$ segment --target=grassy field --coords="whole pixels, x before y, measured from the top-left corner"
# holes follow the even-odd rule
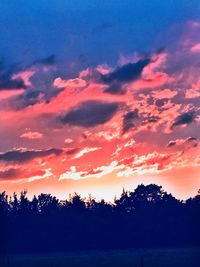
[[[41,254],[17,255],[12,255],[5,257],[0,257],[0,267],[172,267],[200,267],[200,249],[194,248],[183,248],[177,249],[135,249],[125,250],[84,252]]]

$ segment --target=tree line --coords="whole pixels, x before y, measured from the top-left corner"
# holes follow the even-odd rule
[[[108,203],[103,200],[97,201],[90,196],[86,199],[81,198],[80,194],[75,194],[65,201],[59,201],[56,197],[49,194],[41,194],[29,200],[26,191],[21,192],[19,196],[15,193],[11,198],[4,192],[0,193],[0,253],[23,253],[97,249],[110,249],[142,247],[163,247],[196,246],[200,246],[200,190],[196,196],[185,201],[178,200],[170,194],[164,191],[162,187],[154,184],[148,185],[140,185],[132,192],[123,190],[121,196],[112,203]]]

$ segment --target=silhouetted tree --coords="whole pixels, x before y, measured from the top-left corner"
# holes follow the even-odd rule
[[[38,196],[37,207],[38,205],[38,211],[45,214],[52,213],[56,212],[58,210],[59,206],[59,200],[55,197],[51,196],[51,194],[43,194],[43,193]]]
[[[118,248],[136,247],[171,246],[200,246],[200,190],[195,197],[191,198],[184,202],[177,199],[163,190],[162,187],[154,184],[146,185],[140,184],[132,193],[124,190],[118,200],[116,198],[114,204],[108,203],[103,200],[98,201],[91,196],[86,200],[76,193],[67,200],[60,201],[55,197],[50,194],[42,194],[29,200],[27,196],[27,191],[22,191],[18,198],[16,193],[9,199],[5,192],[0,193],[0,233],[1,237],[4,242],[0,244],[0,252],[45,252],[68,250]]]
[[[75,193],[71,200],[70,207],[71,207],[79,212],[84,211],[86,207],[84,200],[81,198],[81,196],[76,193]]]
[[[1,194],[0,192],[0,213],[3,217],[4,214],[4,216],[8,214],[6,213],[8,213],[10,209],[8,201],[8,194],[7,196],[6,192],[2,192]]]

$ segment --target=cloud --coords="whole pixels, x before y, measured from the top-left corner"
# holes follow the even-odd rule
[[[123,167],[124,165],[124,170],[123,170],[116,175],[121,176],[127,176],[132,175],[135,173],[139,174],[152,173],[158,173],[172,168],[172,164],[174,163],[178,156],[179,155],[175,153],[167,154],[159,153],[155,151],[154,152],[142,155],[133,155],[132,157],[123,159],[119,162]]]
[[[70,138],[66,138],[64,141],[64,143],[69,144],[73,142],[74,141]]]
[[[22,136],[19,137],[33,140],[36,139],[41,139],[43,136],[43,134],[36,131],[36,132],[29,131],[27,132],[26,132],[20,135]]]
[[[77,153],[74,157],[74,159],[77,159],[88,153],[96,151],[101,149],[101,147],[90,147],[92,148],[88,147],[86,147],[84,148]]]
[[[131,111],[125,114],[123,118],[123,133],[127,132],[127,131],[135,126],[134,122],[138,117],[139,119],[138,110],[138,109],[133,110],[135,111]]]
[[[102,75],[102,80],[106,83],[110,83],[114,81],[125,82],[130,82],[139,78],[141,73],[145,66],[146,66],[152,61],[149,59],[144,59],[140,60],[135,63],[130,63],[117,68],[112,72],[104,75]]]
[[[8,168],[10,169],[2,170],[0,172],[0,178],[1,182],[3,180],[7,181],[8,180],[14,181],[18,180],[27,179],[31,181],[38,179],[46,178],[46,177],[50,176],[50,174],[49,170],[35,170],[23,168]]]
[[[172,140],[171,139],[167,145],[167,147],[171,147],[176,145],[176,141]]]
[[[19,175],[20,171],[17,169],[13,168],[9,168],[9,169],[1,171],[0,172],[0,179],[6,179],[4,180],[8,179],[12,179],[15,178],[15,180],[18,175]]]
[[[72,155],[76,153],[81,149],[79,148],[73,148],[66,151],[67,156],[68,155]]]
[[[49,57],[38,59],[34,61],[29,65],[22,68],[23,67],[10,66],[10,68],[8,69],[4,68],[2,63],[0,69],[1,73],[0,78],[0,89],[20,89],[25,88],[32,85],[29,79],[34,75],[36,71],[31,68],[36,65],[51,66],[55,64],[55,55],[50,55]]]
[[[46,102],[59,93],[61,90],[54,87],[52,81],[54,73],[49,73],[49,70],[54,71],[53,67],[55,62],[55,56],[51,56],[46,58],[36,60],[32,63],[23,67],[17,64],[9,65],[8,67],[4,66],[0,69],[0,100],[7,100],[3,103],[5,108],[13,110],[19,110],[42,102]]]
[[[193,137],[189,137],[185,140],[188,142],[195,141],[197,141],[197,138]]]
[[[194,137],[187,137],[189,138],[182,139],[170,140],[168,144],[167,145],[168,148],[176,146],[183,146],[184,144],[185,148],[194,147],[196,147],[198,144],[198,139]]]
[[[38,59],[34,61],[33,62],[31,65],[28,66],[30,67],[37,64],[48,66],[54,65],[55,63],[55,55],[51,55],[49,56],[44,58]]]
[[[4,89],[6,90],[1,89],[3,90],[0,90],[0,100],[5,100],[11,98],[16,97],[23,94],[24,93],[24,89],[14,89],[10,90]]]
[[[7,73],[0,76],[0,90],[11,90],[22,89],[26,89],[26,86],[23,80],[19,78],[16,79],[12,78],[12,74],[11,73]]]
[[[114,94],[118,94],[121,95],[126,93],[126,91],[123,87],[123,84],[113,81],[115,82],[111,82],[113,83],[107,87],[104,91],[106,93]]]
[[[194,45],[191,47],[191,52],[196,53],[200,53],[200,43],[198,43]]]
[[[52,149],[42,150],[13,150],[2,153],[0,153],[0,161],[5,161],[10,162],[21,163],[30,161],[36,158],[40,158],[45,157],[52,155],[58,155],[62,153],[62,151],[61,149],[51,148]]]
[[[118,102],[109,102],[90,100],[92,101],[87,101],[79,103],[76,107],[74,107],[65,115],[61,118],[61,122],[64,124],[68,124],[77,126],[88,127],[92,127],[103,124],[110,120],[118,110],[119,104]]]
[[[15,64],[16,65],[11,65],[8,67],[2,65],[0,69],[0,90],[14,90],[27,89],[27,87],[31,86],[30,78],[34,75],[35,71],[26,69],[27,68],[23,68]]]
[[[88,172],[81,171],[77,171],[76,167],[75,166],[71,166],[69,170],[64,173],[60,175],[59,180],[60,181],[65,179],[69,179],[76,180],[85,179],[84,175],[88,174],[86,173]]]
[[[190,112],[186,112],[182,114],[177,117],[176,118],[172,125],[172,129],[175,126],[183,125],[192,123],[194,121],[195,117],[195,112],[193,111],[188,111]]]
[[[77,166],[72,166],[64,173],[60,175],[59,180],[59,181],[67,179],[79,180],[83,179],[94,178],[100,178],[104,176],[113,172],[114,171],[119,170],[123,167],[120,165],[119,167],[117,161],[113,161],[108,165],[104,166],[100,166],[96,168],[88,170],[89,171],[78,171],[76,167]]]
[[[9,66],[9,68],[4,67],[3,71],[0,72],[0,99],[10,98],[6,106],[10,109],[18,110],[43,102],[47,102],[61,91],[61,89],[55,88],[51,80],[54,79],[54,75],[55,67],[54,69],[55,61],[55,55],[50,56],[45,58],[38,59],[34,61],[30,64],[23,67],[15,64],[14,66]],[[8,91],[14,91],[15,93],[12,94]],[[20,93],[16,93],[17,89]]]
[[[198,80],[198,81],[192,84],[191,88],[187,89],[185,93],[185,98],[191,99],[198,98],[200,97],[200,80]]]
[[[191,99],[195,98],[199,98],[200,96],[200,92],[198,88],[197,90],[192,88],[187,90],[186,89],[185,98]]]
[[[153,97],[155,97],[157,99],[170,99],[177,95],[177,91],[175,91],[168,89],[165,89],[161,90],[152,92]]]
[[[11,105],[13,109],[18,110],[23,109],[29,106],[35,106],[33,105],[38,104],[47,101],[45,98],[46,97],[44,92],[41,91],[36,89],[36,90],[31,89],[31,90],[26,91],[22,94],[17,96],[16,98],[11,100]]]
[[[32,86],[32,84],[30,80],[30,79],[35,73],[35,71],[31,70],[26,70],[13,74],[12,79],[15,80],[21,80],[23,81],[25,86],[28,87]]]

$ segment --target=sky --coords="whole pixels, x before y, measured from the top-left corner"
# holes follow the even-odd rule
[[[200,30],[200,0],[137,1],[127,0],[122,1],[76,0],[37,0],[33,1],[17,0],[10,1],[0,0],[0,6],[0,138],[0,191],[5,191],[10,194],[26,190],[30,196],[41,193],[50,193],[62,199],[75,192],[85,196],[91,195],[98,199],[102,198],[111,201],[125,189],[132,190],[139,184],[157,183],[181,200],[194,196],[200,188]]]

